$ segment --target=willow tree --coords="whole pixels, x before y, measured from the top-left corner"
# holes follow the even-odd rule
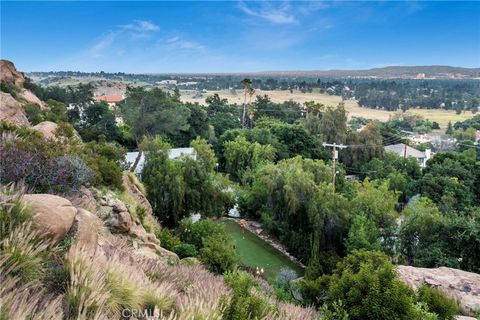
[[[195,213],[200,213],[203,217],[221,216],[233,206],[234,199],[232,193],[227,191],[229,187],[229,183],[214,171],[217,160],[211,147],[204,139],[196,139],[190,144],[196,151],[197,155],[196,159],[187,156],[176,159],[169,159],[168,154],[170,146],[158,136],[154,139],[146,139],[142,144],[143,150],[148,151],[146,155],[146,162],[142,172],[143,182],[147,190],[147,196],[156,214],[162,222],[169,226],[176,227],[181,219]]]

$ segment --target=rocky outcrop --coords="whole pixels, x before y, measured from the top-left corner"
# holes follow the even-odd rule
[[[55,241],[61,240],[66,236],[73,224],[77,211],[70,201],[64,198],[55,195],[47,194],[28,194],[23,196],[23,199],[27,206],[32,211],[34,226],[47,236]]]
[[[128,193],[134,198],[134,200],[138,202],[141,206],[145,208],[149,214],[153,214],[153,211],[151,206],[149,202],[144,194],[137,184],[136,177],[127,175],[123,175],[123,185]]]
[[[0,80],[5,82],[7,85],[12,86],[22,87],[25,81],[23,74],[17,71],[14,64],[10,61],[6,60],[0,60]]]
[[[102,233],[103,223],[97,216],[90,212],[84,209],[78,209],[74,219],[74,222],[68,233],[71,236],[75,239],[75,243],[80,245],[84,247],[96,247],[98,242],[99,234]]]
[[[473,273],[451,268],[444,267],[434,268],[418,268],[410,266],[398,266],[398,272],[401,279],[411,287],[415,289],[424,284],[437,288],[442,291],[445,295],[454,299],[463,307],[465,311],[469,312],[475,309],[480,309],[480,275]]]
[[[21,92],[18,93],[19,98],[23,99],[24,100],[28,103],[37,105],[40,109],[43,109],[45,106],[43,102],[33,93],[29,90],[25,89],[22,89]]]
[[[82,186],[78,191],[74,192],[67,196],[67,199],[70,200],[75,207],[84,209],[93,213],[96,213],[97,209],[97,203],[93,193],[91,189]]]
[[[108,227],[116,230],[122,232],[129,233],[133,223],[130,214],[125,204],[118,200],[114,200],[109,206],[112,210],[112,215],[105,223]]]
[[[28,126],[30,125],[23,108],[20,103],[13,98],[10,93],[0,92],[0,120],[4,120],[21,126]]]
[[[43,121],[32,127],[32,129],[39,131],[46,139],[54,139],[55,137],[55,133],[58,127],[59,126],[55,123],[50,121]]]

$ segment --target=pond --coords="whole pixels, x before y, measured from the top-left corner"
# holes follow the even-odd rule
[[[299,276],[303,276],[304,271],[302,267],[292,261],[282,253],[250,231],[246,230],[242,230],[240,226],[234,221],[230,220],[221,221],[225,224],[227,232],[232,238],[235,244],[238,255],[241,263],[247,266],[254,267],[263,268],[267,278],[273,280],[281,269],[281,268],[286,267],[294,270]]]

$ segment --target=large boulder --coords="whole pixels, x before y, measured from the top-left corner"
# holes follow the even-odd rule
[[[24,126],[28,126],[30,125],[25,113],[25,112],[20,103],[15,100],[10,93],[0,92],[0,120],[4,120],[8,122],[11,122],[17,125]]]
[[[73,224],[77,210],[69,200],[55,195],[47,194],[28,194],[23,196],[23,199],[27,206],[32,211],[34,226],[48,237],[56,241],[63,239],[67,234]]]
[[[23,74],[17,71],[14,64],[10,61],[6,60],[0,60],[0,81],[4,81],[7,85],[12,86],[22,87],[25,81]]]
[[[410,266],[398,266],[398,272],[401,279],[411,287],[415,289],[424,284],[437,288],[442,291],[445,295],[458,301],[465,311],[469,312],[475,309],[480,309],[480,274],[473,273],[451,268],[444,267],[434,268],[418,268]]]
[[[70,229],[68,234],[75,239],[75,243],[84,247],[90,247],[95,248],[97,245],[99,235],[103,227],[103,223],[97,216],[86,210],[79,208],[75,216],[73,225]]]
[[[19,97],[24,100],[28,103],[37,105],[40,109],[43,109],[45,107],[43,102],[33,93],[29,90],[26,89],[22,89],[18,94]]]
[[[54,139],[55,137],[55,133],[58,127],[59,126],[55,123],[50,121],[43,121],[32,127],[32,129],[34,129],[42,133],[43,136],[47,139]]]

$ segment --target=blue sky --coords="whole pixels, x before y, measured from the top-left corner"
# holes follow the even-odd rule
[[[309,2],[278,1],[264,2],[233,1],[157,2],[72,2],[25,2],[1,1],[1,58],[12,60],[22,71],[78,70],[82,71],[131,72],[232,72],[286,70],[359,69],[392,65],[450,65],[480,68],[480,2],[401,2],[397,1],[361,2],[321,1]]]

